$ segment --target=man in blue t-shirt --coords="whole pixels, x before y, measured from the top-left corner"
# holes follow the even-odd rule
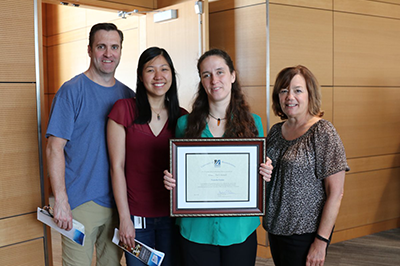
[[[122,254],[117,246],[112,243],[113,229],[118,226],[117,216],[112,193],[106,139],[106,127],[107,117],[113,105],[118,99],[133,97],[135,93],[115,78],[115,72],[120,60],[123,38],[123,34],[113,23],[101,23],[93,26],[89,36],[88,54],[91,59],[88,70],[76,76],[63,84],[53,101],[46,136],[48,140],[46,151],[48,171],[55,201],[54,206],[54,221],[60,228],[68,230],[72,229],[72,219],[79,221],[85,226],[86,236],[84,246],[80,246],[71,240],[63,236],[62,241],[63,265],[91,265],[93,251],[96,244],[96,257],[98,265],[119,265]]]

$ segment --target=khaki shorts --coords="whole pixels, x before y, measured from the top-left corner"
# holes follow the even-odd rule
[[[82,246],[63,236],[62,239],[62,254],[63,266],[90,266],[91,264],[95,245],[96,248],[96,266],[109,266],[120,265],[120,261],[122,256],[122,250],[116,245],[112,241],[114,229],[118,227],[118,215],[116,210],[114,209],[101,206],[92,201],[90,201],[79,206],[72,210],[72,214],[74,219],[82,223],[85,227],[85,234],[86,234],[84,246]]]

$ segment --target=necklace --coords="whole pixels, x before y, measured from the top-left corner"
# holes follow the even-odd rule
[[[157,120],[160,120],[161,119],[160,114],[162,110],[161,108],[161,110],[158,114],[156,111],[154,111],[154,109],[150,107],[153,112],[155,112],[157,116]]]
[[[217,120],[217,126],[220,126],[221,120],[225,120],[227,118],[218,118],[214,116],[210,113],[209,114],[210,116],[216,120]]]

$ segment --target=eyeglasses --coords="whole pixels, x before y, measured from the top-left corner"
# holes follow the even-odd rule
[[[49,204],[48,206],[44,206],[40,212],[41,212],[48,216],[52,218],[54,218],[53,213],[53,211],[52,206],[51,208]]]

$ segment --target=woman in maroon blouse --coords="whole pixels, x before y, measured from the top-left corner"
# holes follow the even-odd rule
[[[166,254],[162,266],[176,265],[172,249],[177,246],[173,242],[175,231],[175,222],[169,216],[169,191],[165,190],[163,183],[163,170],[169,168],[169,139],[174,137],[177,118],[188,112],[179,107],[175,70],[171,58],[163,48],[151,47],[144,51],[139,59],[137,71],[137,79],[136,98],[124,99],[116,102],[109,116],[107,128],[107,138],[110,161],[111,176],[114,194],[120,218],[119,232],[120,240],[128,246],[133,247],[135,238],[145,244]],[[145,265],[133,256],[126,254],[127,265]]]

